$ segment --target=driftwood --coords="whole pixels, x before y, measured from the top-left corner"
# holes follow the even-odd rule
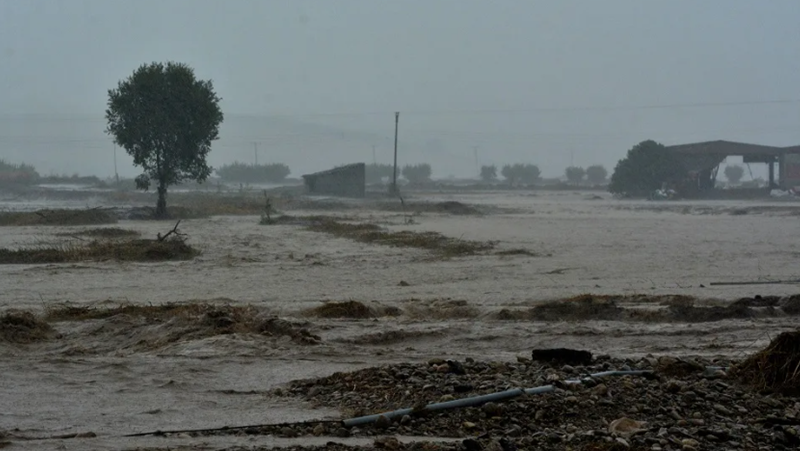
[[[187,235],[181,233],[177,230],[181,220],[178,220],[174,227],[163,236],[159,232],[157,235],[157,239],[160,243],[164,241],[169,237],[173,235],[177,237],[181,240],[184,241]]]

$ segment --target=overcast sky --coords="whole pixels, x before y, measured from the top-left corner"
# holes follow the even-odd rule
[[[48,0],[0,0],[0,158],[35,163],[41,172],[78,172],[105,176],[113,173],[111,139],[103,134],[106,91],[144,62],[173,60],[191,64],[200,78],[213,79],[227,118],[210,158],[213,165],[235,160],[251,161],[258,146],[260,161],[288,162],[296,175],[341,163],[372,160],[372,145],[380,162],[390,162],[395,111],[400,111],[401,163],[432,162],[436,176],[473,174],[477,163],[536,162],[546,175],[559,176],[567,165],[614,164],[635,142],[652,138],[668,144],[723,139],[774,145],[800,144],[800,1],[796,0],[516,0],[283,0]],[[126,176],[138,173],[120,156],[120,172]]]

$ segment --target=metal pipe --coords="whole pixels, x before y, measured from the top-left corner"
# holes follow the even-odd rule
[[[489,402],[502,401],[525,395],[541,394],[554,391],[555,387],[551,385],[523,389],[518,388],[489,394],[438,403],[429,404],[418,411],[438,411],[466,407],[475,407]],[[376,422],[381,416],[390,420],[394,418],[401,417],[413,413],[415,409],[407,408],[383,413],[364,416],[343,420],[342,424],[346,427],[352,427]],[[578,379],[563,381],[568,384],[579,384],[588,379],[622,375],[632,375],[636,376],[653,373],[648,370],[614,370],[590,374],[587,379]]]

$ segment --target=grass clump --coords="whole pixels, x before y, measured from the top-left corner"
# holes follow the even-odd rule
[[[199,255],[199,251],[187,244],[184,240],[177,238],[170,238],[165,240],[135,239],[120,241],[98,240],[91,241],[87,244],[69,244],[54,246],[40,246],[17,249],[0,248],[0,264],[33,264],[56,263],[71,263],[85,261],[128,261],[149,262],[156,261],[189,260]]]
[[[106,210],[98,209],[71,210],[69,209],[56,209],[54,210],[41,210],[30,212],[0,212],[0,226],[20,226],[53,225],[67,226],[88,225],[113,224],[118,222],[116,215],[112,212]]]
[[[362,242],[398,247],[407,247],[425,249],[435,252],[444,257],[449,257],[473,255],[492,249],[496,243],[490,242],[483,242],[447,237],[437,232],[388,231],[375,224],[363,223],[349,223],[328,219],[313,222],[308,226],[309,230],[327,233],[339,237],[347,238]]]
[[[800,330],[781,333],[763,350],[751,356],[733,368],[733,373],[739,377],[742,381],[758,390],[772,392],[779,392],[797,395],[800,391]]]
[[[39,319],[29,312],[8,312],[0,316],[0,341],[11,343],[20,344],[43,341],[49,338],[55,334],[54,330],[45,322]]]

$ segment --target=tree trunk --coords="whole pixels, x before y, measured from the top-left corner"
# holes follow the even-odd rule
[[[166,201],[167,187],[163,182],[159,182],[159,185],[157,190],[158,194],[158,198],[156,210],[155,215],[156,219],[166,219],[167,217]]]

